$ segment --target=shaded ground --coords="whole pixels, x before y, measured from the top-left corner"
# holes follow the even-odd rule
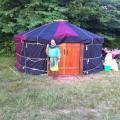
[[[14,58],[5,58],[1,57],[0,60],[0,120],[120,120],[120,72],[101,72],[93,75],[83,76],[78,76],[77,79],[63,80],[53,80],[45,76],[39,76],[25,75],[27,74],[17,72],[14,66],[15,61]]]

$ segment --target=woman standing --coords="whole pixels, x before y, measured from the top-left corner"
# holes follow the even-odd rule
[[[52,39],[50,42],[50,46],[48,43],[46,49],[46,53],[50,59],[50,70],[52,73],[53,79],[57,79],[55,78],[59,75],[57,73],[59,69],[58,64],[60,60],[60,50],[58,46],[56,45],[55,40]]]

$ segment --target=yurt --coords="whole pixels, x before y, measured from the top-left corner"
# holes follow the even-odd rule
[[[56,21],[48,24],[43,25],[37,28],[31,29],[27,31],[18,34],[14,36],[14,38],[16,46],[16,66],[17,70],[23,72],[35,75],[47,75],[51,72],[49,72],[48,59],[45,51],[46,47],[47,44],[50,43],[51,39],[54,39],[59,47],[60,47],[61,55],[59,67],[59,75],[77,75],[95,73],[100,71],[103,69],[102,60],[102,46],[104,42],[104,38],[88,31],[80,28],[66,21]]]

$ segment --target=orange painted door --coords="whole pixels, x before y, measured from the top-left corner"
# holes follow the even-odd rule
[[[83,44],[77,43],[63,43],[65,44],[61,44],[60,47],[61,53],[61,57],[59,65],[59,73],[57,74],[62,75],[78,75],[82,74],[83,68],[83,51],[84,47],[83,49]]]
[[[68,43],[66,47],[66,61],[64,62],[66,62],[65,66],[66,70],[65,71],[65,75],[79,75],[80,73],[80,44],[76,43]]]

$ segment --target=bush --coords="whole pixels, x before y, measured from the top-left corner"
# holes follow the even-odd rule
[[[14,56],[15,54],[15,44],[13,40],[1,40],[0,43],[0,56]]]

